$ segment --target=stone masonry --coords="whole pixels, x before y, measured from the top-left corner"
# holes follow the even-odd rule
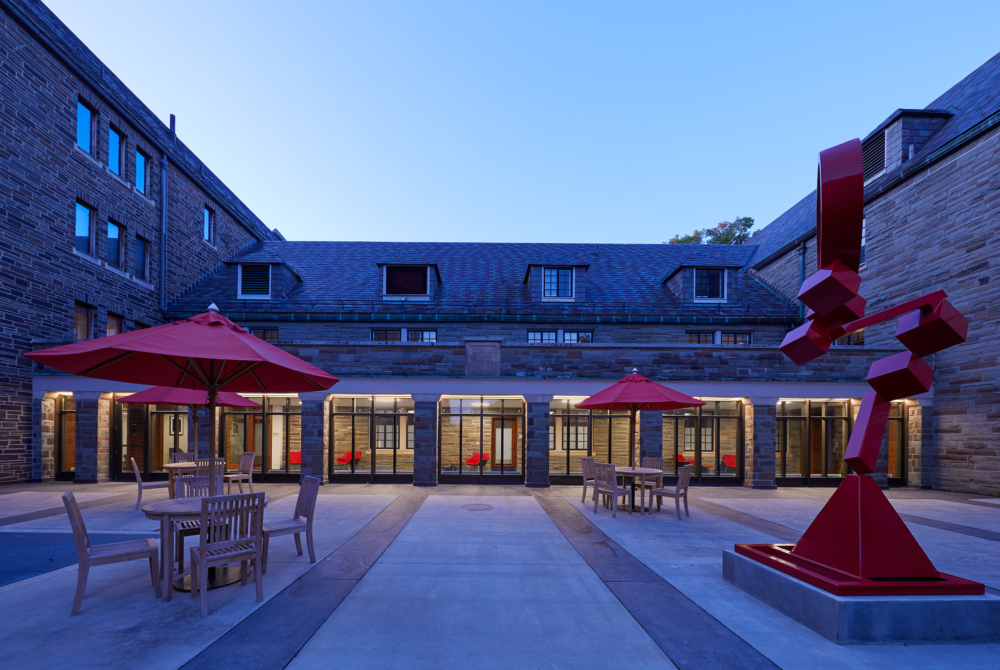
[[[329,462],[328,440],[330,407],[327,391],[318,392],[300,393],[301,407],[301,476],[310,476],[319,478],[322,484],[328,480]]]
[[[526,447],[525,484],[529,487],[549,487],[549,408],[554,396],[548,395],[529,395],[524,396],[526,407]]]
[[[435,486],[437,482],[438,456],[437,437],[437,405],[440,395],[434,394],[413,394],[414,408],[414,486]]]
[[[745,429],[744,485],[754,488],[775,489],[775,459],[776,405],[778,397],[751,397],[749,406],[745,405]]]

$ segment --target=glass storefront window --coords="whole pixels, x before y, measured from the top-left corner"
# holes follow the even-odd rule
[[[581,399],[555,399],[550,404],[550,424],[549,428],[550,438],[550,475],[582,475],[581,457],[591,455],[591,419],[589,410],[577,410],[574,403]]]
[[[740,401],[720,400],[706,400],[704,405],[699,408],[687,408],[663,412],[663,451],[665,474],[676,474],[686,463],[694,466],[693,476],[739,477],[741,473],[740,458],[742,438],[741,414],[742,408]]]
[[[360,396],[356,397],[335,397],[331,405],[332,411],[330,421],[330,465],[332,474],[358,474],[371,476],[377,474],[408,474],[413,472],[414,427],[413,422],[414,405],[411,397]]]
[[[171,462],[171,454],[178,453],[187,453],[189,441],[188,408],[185,406],[163,405],[150,405],[150,448],[149,461],[144,473],[165,472],[163,465]],[[131,411],[138,411],[137,407]]]
[[[849,468],[843,460],[850,434],[850,405],[849,401],[779,400],[776,409],[776,477],[781,478],[789,477],[816,478],[841,478],[849,473]]]
[[[442,398],[439,405],[439,445],[440,471],[442,475],[472,474],[485,476],[523,474],[523,401],[519,398],[475,398]]]
[[[76,405],[75,398],[71,395],[59,395],[59,440],[60,444],[59,455],[59,471],[64,473],[75,472],[76,417]]]
[[[887,472],[889,478],[902,479],[906,478],[906,426],[905,422],[907,413],[903,403],[895,402],[891,404],[889,418],[887,425],[887,439],[888,443],[887,460]]]

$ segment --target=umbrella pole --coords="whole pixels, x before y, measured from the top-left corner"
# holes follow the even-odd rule
[[[194,450],[195,456],[197,461],[198,445],[198,414],[200,407],[196,405],[192,406],[193,412],[194,423],[193,428]]]
[[[637,408],[633,407],[630,410],[630,428],[629,432],[630,460],[629,467],[635,467],[635,460],[634,456],[635,444],[635,429]],[[634,510],[635,506],[635,476],[633,475],[631,479],[631,494],[630,499],[631,509]]]
[[[208,388],[208,404],[210,435],[209,436],[209,496],[215,496],[221,494],[217,489],[217,483],[216,460],[218,455],[216,450],[217,434],[216,410],[218,386],[217,384],[211,384]]]

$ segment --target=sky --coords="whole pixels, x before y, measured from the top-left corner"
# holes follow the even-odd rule
[[[823,148],[866,135],[897,108],[922,108],[1000,50],[1000,2],[667,2],[361,0],[357,1],[149,0],[47,0],[47,5],[164,122],[175,113],[178,135],[264,222],[291,240],[331,240],[656,243],[742,215],[764,226],[815,188],[816,155]]]

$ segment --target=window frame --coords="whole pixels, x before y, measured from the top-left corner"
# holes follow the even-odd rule
[[[542,301],[547,302],[570,302],[575,301],[576,267],[572,266],[542,266],[541,280],[542,286]],[[558,272],[567,270],[570,272],[570,292],[569,296],[562,296],[558,295],[560,282]],[[550,270],[556,271],[556,291],[557,295],[550,296],[546,294],[546,272]]]
[[[279,341],[279,329],[275,328],[251,328],[249,329],[250,334],[272,344]]]
[[[715,344],[715,331],[689,331],[685,333],[685,344],[694,344],[698,345]],[[689,339],[693,336],[698,340],[702,340],[702,336],[707,336],[710,338],[711,342],[692,341]]]
[[[149,174],[150,156],[137,146],[135,150],[135,177],[133,181],[134,190],[145,196],[149,196]],[[143,179],[143,186],[141,189],[138,182],[140,173]],[[140,155],[142,158],[140,170]]]
[[[575,331],[563,331],[563,344],[591,344],[594,340],[594,331],[573,330]],[[589,340],[585,341],[579,341],[579,335],[585,335],[589,336]],[[572,335],[570,334],[577,336],[573,341],[567,341],[567,336]]]
[[[865,330],[864,329],[844,336],[834,341],[833,344],[843,346],[865,346]]]
[[[426,343],[433,343],[437,342],[437,330],[407,329],[407,342]],[[420,339],[414,339],[414,334],[420,334]],[[428,334],[430,334],[430,338],[424,337]]]
[[[110,326],[113,321],[117,322],[117,334],[121,334],[125,332],[125,320],[124,316],[108,311],[106,315],[106,325],[105,336],[110,336],[108,326]]]
[[[108,128],[108,148],[107,169],[117,176],[121,178],[121,173],[125,162],[124,157],[125,141],[126,135],[113,125],[109,123]],[[116,152],[112,152],[112,144],[111,139],[112,135],[117,136],[118,140],[118,147]],[[113,154],[117,154],[117,170],[111,167],[111,159]]]
[[[94,131],[97,115],[96,109],[91,105],[78,96],[77,101],[77,107],[75,135],[75,146],[90,156],[94,156],[97,148],[97,144]],[[89,146],[85,148],[79,143],[81,126],[80,121],[80,108],[86,109],[90,115],[87,140]]]
[[[122,272],[126,266],[126,258],[124,241],[126,238],[126,227],[111,218],[107,218],[105,262],[107,266]],[[113,264],[110,257],[111,243],[111,228],[114,227],[118,231],[117,240],[118,261],[117,264]]]
[[[257,267],[266,267],[267,271],[268,289],[267,294],[244,294],[242,285],[243,277],[244,264],[238,264],[237,289],[237,299],[246,300],[270,300],[273,286],[271,266],[269,264],[249,263],[245,264]]]
[[[431,265],[426,265],[384,264],[382,267],[382,295],[383,299],[392,300],[429,300],[431,284],[430,279],[430,275]],[[424,285],[425,289],[425,293],[388,293],[388,276],[390,269],[396,268],[423,268],[425,273]]]
[[[134,237],[134,256],[132,268],[133,278],[150,284],[150,241],[137,234]],[[142,276],[135,274],[141,260],[143,273]],[[139,252],[138,245],[140,241],[143,245],[142,253]]]
[[[377,328],[379,329],[372,328],[370,331],[370,341],[374,343],[397,343],[402,341],[401,334],[401,329],[383,328]],[[379,333],[386,333],[386,339],[376,339],[374,334]],[[388,339],[388,333],[395,333],[397,337],[394,339]]]
[[[84,341],[93,339],[94,307],[75,300],[73,315],[74,313],[73,329],[74,341]],[[76,315],[83,313],[87,321],[86,328],[87,336],[81,340],[75,337],[77,333],[76,326]]]
[[[694,273],[693,300],[697,303],[724,303],[728,301],[728,269],[723,267],[715,267],[706,266],[702,267],[694,267]],[[698,297],[698,275],[699,271],[721,271],[722,274],[721,281],[722,296],[717,298],[707,297]]]
[[[73,249],[80,253],[89,256],[94,256],[95,252],[95,241],[94,236],[95,227],[94,222],[96,209],[78,199],[75,201],[74,214],[74,236]],[[82,237],[76,234],[79,221],[79,216],[80,208],[84,209],[88,212],[87,221],[87,250],[80,250],[77,241]]]
[[[202,239],[210,245],[214,246],[215,236],[215,213],[213,209],[207,205],[203,205]]]
[[[740,331],[738,332],[735,331],[731,332],[721,332],[721,344],[725,345],[742,346],[749,346],[753,344],[753,331]],[[746,336],[747,342],[738,342],[739,336]],[[733,337],[734,341],[732,342],[726,342],[727,335]]]
[[[527,343],[530,345],[549,345],[558,343],[557,331],[553,330],[529,330],[527,333]],[[532,335],[539,335],[538,341],[532,341]],[[545,335],[551,335],[551,342],[545,340]]]

